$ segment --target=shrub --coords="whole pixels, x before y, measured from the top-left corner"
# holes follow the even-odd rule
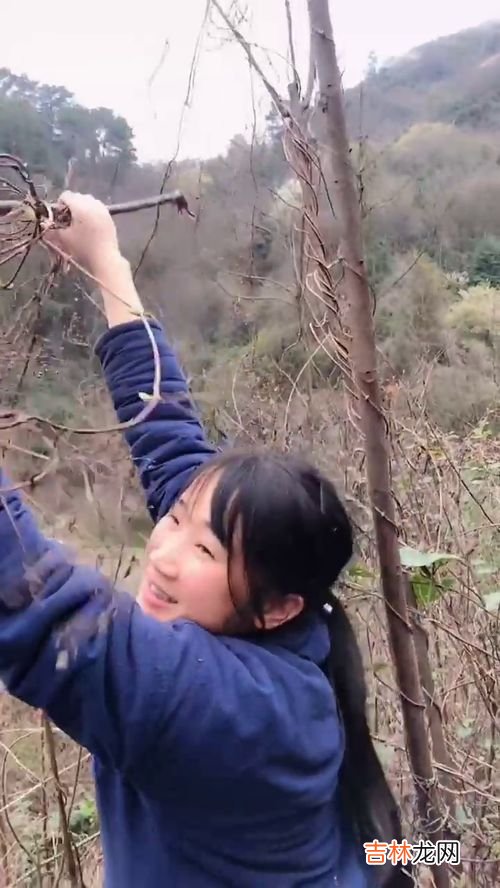
[[[476,337],[490,346],[494,346],[500,338],[500,290],[484,283],[469,288],[461,292],[461,300],[450,307],[448,314],[448,324],[464,337]]]

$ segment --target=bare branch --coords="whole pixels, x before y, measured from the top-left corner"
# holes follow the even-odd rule
[[[79,877],[79,870],[76,858],[76,852],[74,848],[69,828],[68,816],[66,812],[64,796],[60,781],[54,737],[48,717],[46,715],[43,719],[43,724],[50,768],[54,778],[59,813],[60,825],[63,841],[63,848],[64,850],[62,867],[66,863],[68,870],[68,875],[71,888],[81,888],[81,880]]]
[[[166,204],[175,204],[180,214],[185,212],[194,219],[196,215],[190,211],[186,198],[179,190],[130,201],[108,205],[108,210],[112,216],[153,208],[158,208]],[[11,200],[0,200],[0,216],[5,215],[17,210],[21,209],[26,202],[21,200]],[[52,204],[51,206],[56,212],[56,222],[57,220],[57,210],[60,205]]]
[[[304,110],[308,109],[311,103],[312,96],[316,79],[316,65],[314,55],[312,48],[312,35],[310,35],[309,64],[308,75],[305,93],[302,99],[302,106]]]
[[[297,67],[294,44],[293,33],[293,23],[290,4],[290,0],[285,0],[285,7],[287,23],[289,48],[291,65],[292,65],[293,77],[296,88],[298,94],[300,94],[300,80]]]
[[[238,29],[233,23],[218,1],[219,0],[212,0],[212,3],[219,13],[235,38],[241,45],[251,66],[255,69],[280,113],[285,120],[290,118],[290,113],[285,103],[268,79],[256,59],[249,44]]]
[[[180,149],[180,143],[183,124],[186,110],[189,106],[194,86],[195,76],[203,36],[208,20],[211,4],[211,0],[207,0],[204,15],[197,36],[191,62],[186,93],[178,125],[177,134],[177,142],[174,153],[166,165],[163,175],[160,187],[160,192],[162,195],[167,182],[170,177],[172,170]],[[145,244],[138,262],[134,270],[133,276],[135,280],[144,262],[152,243],[156,236],[158,230],[160,218],[160,210],[158,204],[152,229]]]

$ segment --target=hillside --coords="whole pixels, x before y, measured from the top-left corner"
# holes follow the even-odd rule
[[[361,131],[373,139],[386,141],[397,137],[413,124],[424,121],[451,123],[461,127],[488,130],[500,130],[500,21],[487,23],[419,46],[408,54],[379,66],[373,58],[366,80],[359,86],[346,92],[351,129],[354,135],[360,132],[360,106],[362,110]]]
[[[362,107],[362,157],[352,154],[362,173],[366,259],[377,307],[376,319],[384,384],[398,382],[420,392],[428,416],[443,430],[466,434],[486,417],[498,429],[498,382],[500,371],[500,20],[434,41],[382,66],[374,65],[362,86],[345,93],[352,134],[359,132],[359,114]],[[289,388],[292,379],[304,384],[307,348],[298,332],[293,205],[300,199],[282,152],[280,119],[270,113],[267,133],[252,144],[236,135],[224,156],[172,164],[170,185],[184,190],[197,214],[196,224],[165,211],[158,227],[152,211],[119,218],[120,242],[134,267],[149,245],[137,279],[147,308],[165,322],[190,374],[214,436],[248,434],[253,439],[272,437],[279,422],[273,400],[277,395],[293,399],[298,387]],[[0,151],[11,151],[28,160],[50,195],[59,193],[70,158],[77,158],[71,187],[120,202],[158,191],[165,168],[137,164],[130,125],[108,108],[83,109],[67,89],[35,82],[23,75],[0,68]],[[15,398],[27,410],[79,426],[100,381],[91,347],[103,324],[84,288],[63,277],[39,312],[33,303],[33,281],[39,279],[41,256],[35,252],[12,291],[4,295],[0,308],[0,367],[5,398]],[[336,378],[325,352],[313,361],[310,384],[325,398]],[[24,321],[23,348],[13,362],[12,318],[18,314]],[[241,389],[237,425],[233,417],[236,375]],[[335,226],[329,246],[335,249]]]
[[[392,377],[420,379],[429,361],[437,364],[425,393],[427,408],[441,427],[457,430],[474,425],[497,400],[499,337],[495,312],[500,288],[500,21],[428,43],[380,68],[375,63],[362,87],[346,92],[352,134],[359,133],[359,114],[362,107],[362,157],[352,156],[362,171],[366,259],[376,300],[380,347],[389,362],[381,371]],[[305,365],[304,345],[297,333],[294,296],[296,284],[291,245],[296,200],[291,172],[283,157],[279,118],[270,113],[266,134],[252,144],[236,135],[224,156],[172,164],[170,183],[185,192],[198,216],[194,226],[165,212],[162,224],[154,229],[154,213],[146,212],[119,219],[120,241],[134,266],[149,244],[138,280],[147,306],[169,325],[190,372],[215,411],[220,410],[221,369],[229,359],[237,364],[250,348],[256,348],[262,371],[284,387]],[[130,126],[110,109],[84,109],[64,87],[42,84],[0,68],[0,151],[12,151],[27,160],[51,195],[57,193],[64,179],[69,158],[76,158],[72,186],[107,200],[134,199],[159,189],[165,169],[136,163]],[[22,399],[30,409],[76,420],[73,391],[80,378],[94,380],[90,345],[100,323],[92,303],[65,278],[44,308],[41,321],[29,320],[40,328],[48,363],[41,377],[25,374]],[[30,282],[38,272],[37,257],[25,267],[13,294],[0,305],[0,329],[32,298]],[[6,392],[17,391],[18,366],[9,367],[10,344],[6,342],[0,358]],[[323,385],[325,369],[315,362],[315,384]],[[335,225],[328,248],[335,249]],[[53,384],[57,380],[58,398],[53,397]]]

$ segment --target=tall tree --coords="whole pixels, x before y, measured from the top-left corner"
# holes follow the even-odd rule
[[[68,162],[72,158],[77,158],[81,164],[90,164],[95,175],[99,166],[100,178],[116,178],[114,170],[119,162],[121,173],[135,158],[132,130],[125,119],[106,108],[87,109],[76,102],[72,93],[62,86],[39,83],[23,75],[17,75],[6,68],[0,68],[0,150],[19,155],[36,170],[42,173],[57,187],[62,184]]]
[[[331,166],[330,186],[339,228],[339,257],[343,267],[342,287],[345,305],[345,322],[350,334],[350,354],[355,407],[365,441],[367,479],[378,551],[392,654],[399,687],[407,742],[423,829],[434,840],[442,837],[442,822],[430,749],[424,704],[400,558],[395,508],[392,492],[387,427],[378,377],[372,301],[363,254],[361,211],[346,126],[341,75],[337,58],[328,0],[308,0],[312,49],[319,82],[319,105],[325,124],[325,135]],[[450,881],[445,867],[433,867],[433,874],[437,888],[448,886]]]

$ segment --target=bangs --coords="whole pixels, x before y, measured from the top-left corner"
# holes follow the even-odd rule
[[[352,555],[353,541],[350,521],[332,483],[307,462],[289,455],[231,450],[222,454],[200,468],[189,485],[195,498],[213,481],[210,509],[210,528],[228,554],[228,579],[231,596],[236,608],[241,610],[241,596],[233,595],[231,584],[236,557],[241,560],[248,593],[246,606],[263,623],[266,604],[288,595],[297,595],[303,597],[305,608],[321,611],[330,594],[331,588]]]
[[[312,505],[305,491],[297,485],[296,478],[282,465],[278,465],[265,457],[244,457],[239,459],[235,456],[220,465],[216,485],[213,493],[211,511],[211,524],[213,532],[228,551],[234,549],[237,533],[244,552],[253,553],[265,562],[267,553],[277,555],[284,543],[290,542],[299,529],[303,530],[307,525]]]
[[[351,554],[352,546],[349,522],[331,484],[309,465],[291,457],[266,453],[260,455],[230,451],[203,468],[193,482],[195,496],[214,478],[216,483],[212,494],[210,522],[213,533],[228,552],[230,562],[236,553],[240,554],[254,610],[260,616],[267,600],[289,594],[301,595],[311,603],[328,591]]]

